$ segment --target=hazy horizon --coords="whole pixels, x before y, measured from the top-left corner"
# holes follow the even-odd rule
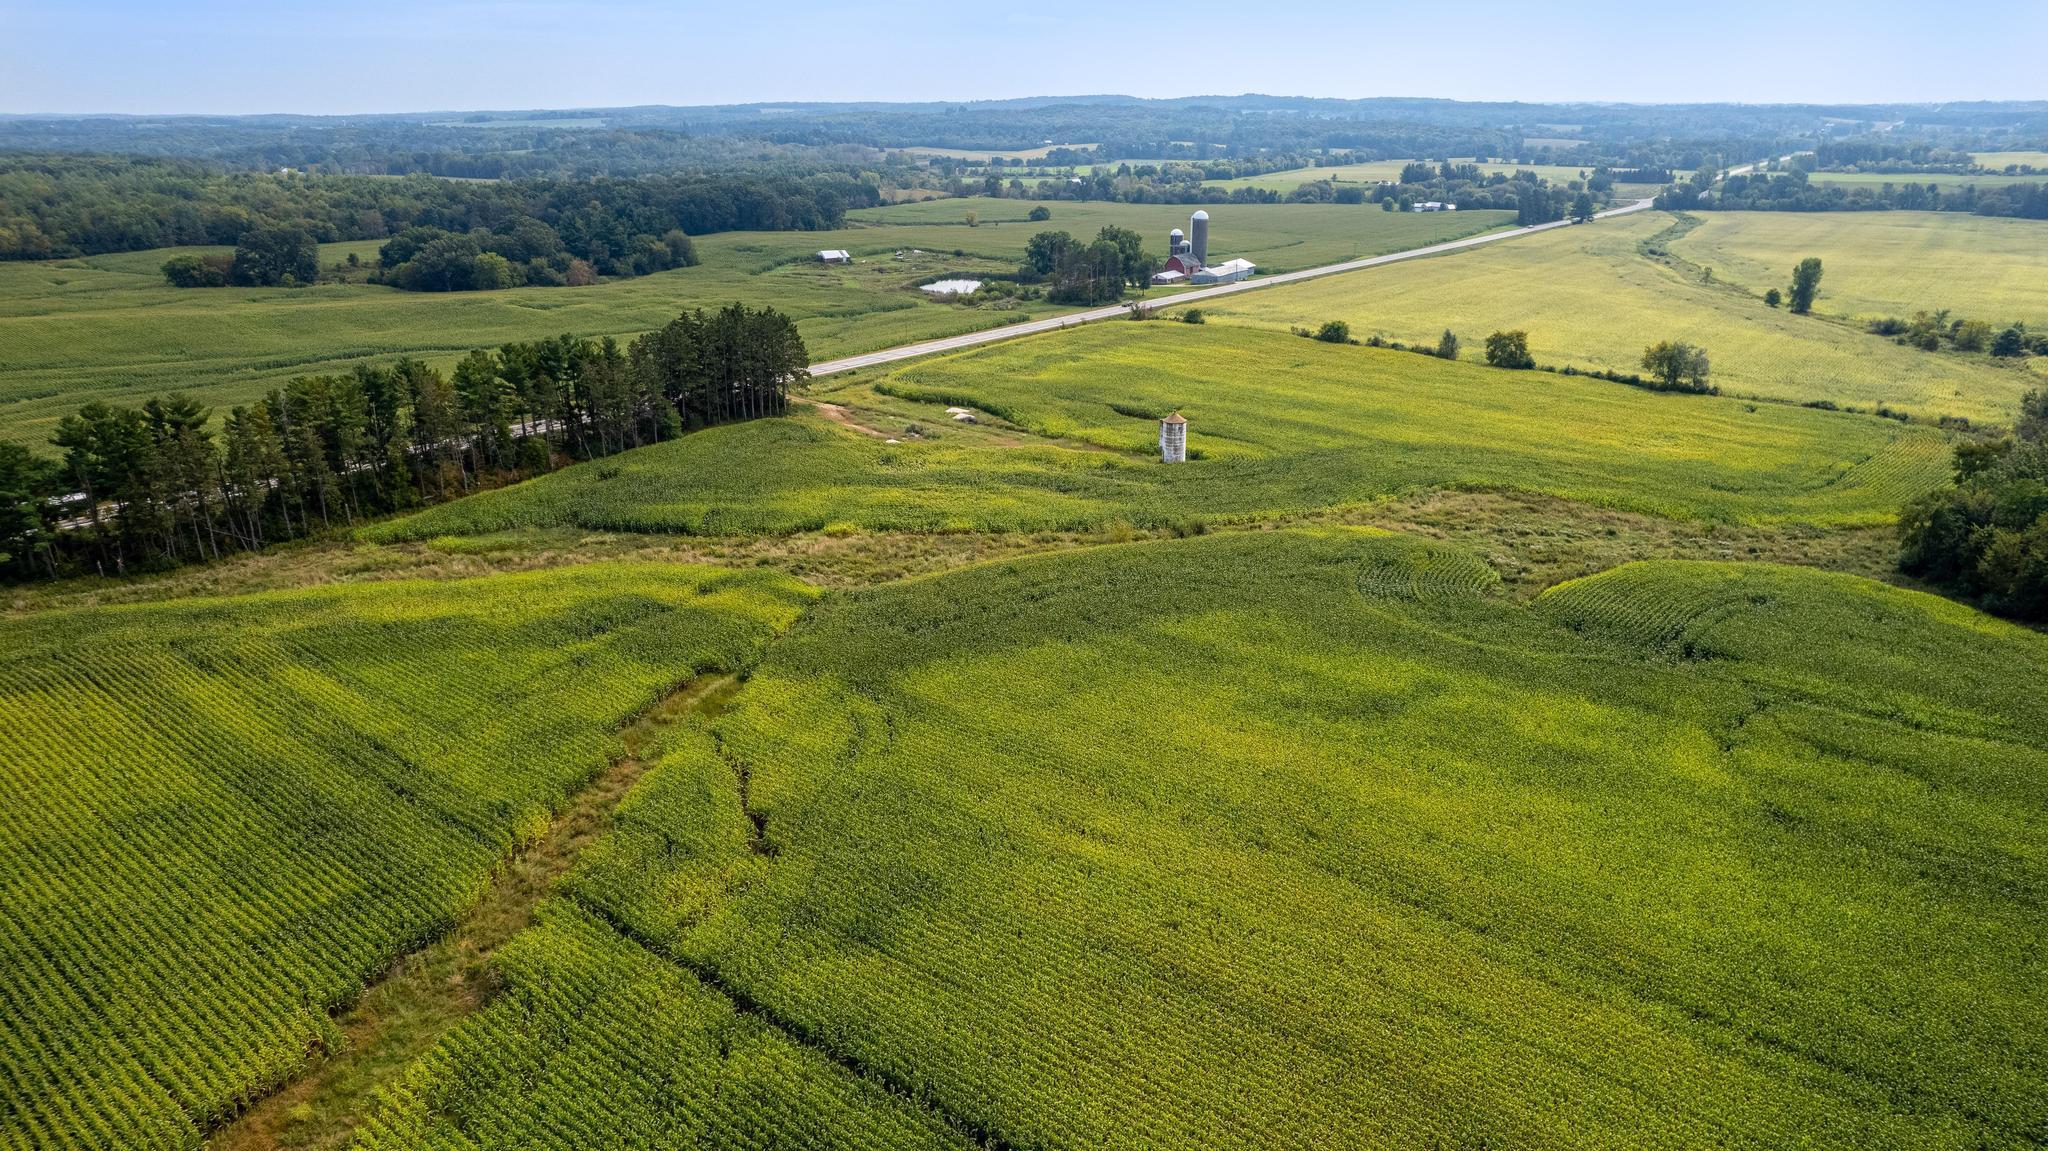
[[[1823,0],[1800,7],[1734,0],[1711,12],[1671,15],[1614,0],[1592,0],[1568,16],[1487,0],[1452,9],[1413,5],[1374,14],[1326,0],[1259,9],[1200,0],[1170,14],[1056,4],[988,14],[915,0],[886,8],[889,19],[807,0],[769,9],[609,0],[594,3],[371,0],[346,10],[291,10],[239,0],[204,0],[169,11],[134,0],[84,0],[63,7],[0,2],[0,112],[16,115],[345,115],[800,102],[954,102],[1110,94],[1165,99],[1235,91],[1345,99],[1391,96],[1542,103],[1881,104],[2048,98],[2037,66],[1996,49],[2048,39],[2048,6],[2020,0],[1980,0],[1944,8]]]

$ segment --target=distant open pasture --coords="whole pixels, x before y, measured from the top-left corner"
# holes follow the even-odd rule
[[[1303,183],[1324,180],[1340,183],[1374,184],[1398,179],[1405,165],[1415,160],[1385,160],[1358,164],[1292,169],[1212,183],[1227,189],[1254,187],[1283,192],[1291,192]],[[1511,175],[1517,171],[1533,171],[1543,178],[1562,185],[1581,178],[1581,173],[1591,174],[1592,168],[1566,165],[1527,165],[1490,161],[1479,166],[1484,173]],[[1453,162],[1468,163],[1471,159],[1465,158]],[[1424,161],[1433,165],[1441,161]]]
[[[1091,143],[1073,143],[1069,144],[1047,144],[1036,148],[1015,150],[989,149],[975,149],[916,146],[900,149],[892,149],[923,155],[968,160],[980,160],[993,159],[1035,161],[1040,160],[1056,149],[1064,148],[1085,149],[1096,147]]]
[[[1957,316],[2000,322],[2025,321],[2032,326],[2048,326],[2048,227],[2038,221],[1931,212],[1810,213],[1716,212],[1699,214],[1700,226],[1672,242],[1672,249],[1696,263],[1712,267],[1717,276],[1760,292],[1789,283],[1792,267],[1805,256],[1821,256],[1826,268],[1816,312],[1859,318],[1950,308]]]
[[[2016,150],[2015,151],[1977,152],[1972,154],[1978,165],[1990,168],[2001,168],[2011,165],[2029,165],[2037,169],[2048,170],[2048,151]]]
[[[1885,185],[1902,186],[1908,184],[1937,185],[1944,193],[1967,186],[1991,187],[2025,183],[2048,183],[2048,175],[2027,175],[1934,173],[1818,172],[1809,175],[1809,181],[1815,184],[1878,189]]]
[[[1358,339],[1380,332],[1398,340],[1433,344],[1447,327],[1464,339],[1464,356],[1478,359],[1485,336],[1494,330],[1525,329],[1539,363],[1638,372],[1643,347],[1660,340],[1687,340],[1705,347],[1713,360],[1713,380],[1726,392],[1799,402],[1822,401],[1873,409],[1881,404],[1930,417],[1946,414],[1981,420],[2008,421],[2030,378],[2026,371],[1981,357],[1919,352],[1825,319],[1796,316],[1768,307],[1747,288],[1704,282],[1697,272],[1654,259],[1642,250],[1646,242],[1665,243],[1673,216],[1649,212],[1544,233],[1446,258],[1411,262],[1218,300],[1204,310],[1214,318],[1280,328],[1345,319]],[[1818,215],[1788,216],[1785,226],[1821,223]],[[1834,281],[1821,285],[1824,304]]]
[[[934,302],[915,285],[950,273],[1013,273],[1032,234],[1051,227],[1087,238],[1109,223],[1139,229],[1153,252],[1163,253],[1168,228],[1185,225],[1190,209],[1177,206],[1055,203],[1045,225],[1024,220],[1032,204],[1014,200],[952,199],[853,212],[845,229],[827,232],[722,233],[697,238],[701,266],[579,288],[541,287],[470,293],[410,293],[363,283],[287,288],[174,289],[164,284],[158,268],[179,248],[42,263],[0,263],[0,436],[43,446],[60,418],[90,398],[136,404],[152,393],[183,389],[216,408],[250,401],[294,376],[347,370],[354,363],[413,355],[447,365],[468,349],[555,334],[627,337],[660,325],[685,308],[740,301],[774,306],[794,316],[815,357],[827,358],[985,328],[1066,309],[1040,301],[1005,311]],[[1269,272],[1420,246],[1506,224],[1501,213],[1400,217],[1352,205],[1251,205],[1216,209],[1212,252],[1251,258]],[[322,264],[375,259],[377,241],[323,247]],[[811,257],[821,248],[848,248],[857,263],[825,268]],[[970,210],[984,218],[980,227],[964,225]]]

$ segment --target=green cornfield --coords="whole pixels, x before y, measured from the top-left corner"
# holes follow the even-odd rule
[[[1008,1148],[1978,1148],[2028,1145],[2048,1117],[2048,971],[2038,813],[2048,801],[2048,639],[1918,593],[1802,569],[1651,561],[1561,586],[1528,606],[1498,596],[1485,563],[1439,543],[1334,529],[1235,533],[1002,562],[826,599],[772,649],[730,708],[643,778],[546,919],[505,962],[508,994],[405,1074],[366,1129],[361,1147],[938,1146],[957,1135]]]
[[[786,577],[699,567],[605,566],[444,582],[375,582],[227,599],[51,613],[0,623],[0,779],[7,793],[0,828],[0,1147],[195,1147],[202,1131],[279,1084],[338,1034],[329,1016],[391,960],[442,933],[516,843],[543,830],[552,809],[620,754],[619,725],[698,672],[742,669],[806,606],[811,593]]]

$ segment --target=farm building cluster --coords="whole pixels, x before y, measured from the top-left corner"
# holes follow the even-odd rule
[[[1151,278],[1154,285],[1172,285],[1185,282],[1200,285],[1228,283],[1247,279],[1255,269],[1255,265],[1245,259],[1232,259],[1216,265],[1208,265],[1208,249],[1209,215],[1204,209],[1192,213],[1188,231],[1176,227],[1170,231],[1168,241],[1168,257],[1163,268]]]

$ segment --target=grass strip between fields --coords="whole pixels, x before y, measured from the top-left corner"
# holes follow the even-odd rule
[[[346,1146],[381,1086],[426,1051],[454,1025],[488,1001],[498,984],[490,962],[500,946],[535,922],[534,913],[586,846],[610,829],[614,809],[657,758],[668,731],[697,717],[714,717],[741,687],[737,674],[699,676],[654,704],[621,731],[625,754],[570,799],[542,836],[503,862],[476,903],[444,936],[402,957],[337,1019],[344,1046],[318,1056],[305,1072],[210,1135],[206,1145],[214,1151],[258,1151],[275,1148],[338,1148]]]

